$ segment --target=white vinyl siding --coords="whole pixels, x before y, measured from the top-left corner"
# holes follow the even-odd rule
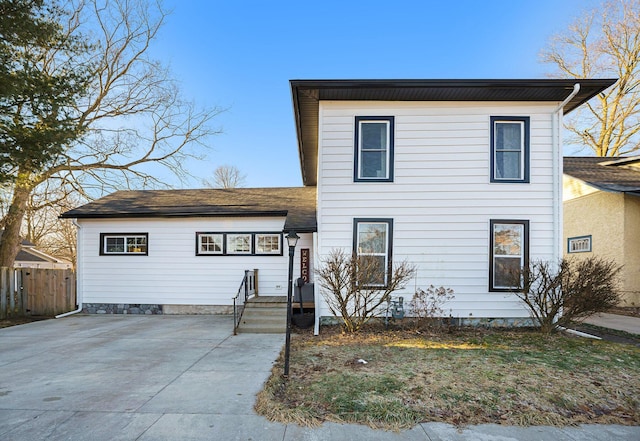
[[[410,300],[414,287],[445,286],[454,289],[455,299],[447,305],[454,317],[469,318],[496,317],[529,317],[518,298],[509,293],[489,292],[489,223],[491,219],[526,219],[530,221],[530,258],[556,261],[560,256],[554,256],[552,133],[553,105],[546,103],[360,102],[321,101],[319,117],[318,228],[318,256],[323,259],[334,247],[349,252],[352,248],[354,218],[393,218],[393,262],[407,260],[417,266],[417,278],[398,294]],[[394,183],[353,183],[353,120],[358,115],[395,117],[394,159]],[[490,183],[490,117],[496,115],[521,115],[530,118],[530,183]],[[322,315],[330,315],[328,308],[322,308]]]
[[[196,254],[196,232],[247,232],[282,231],[284,218],[261,217],[257,218],[246,218],[114,219],[80,219],[79,253],[82,257],[82,264],[79,269],[79,285],[84,303],[125,303],[191,305],[231,305],[246,270],[259,269],[259,295],[287,296],[288,255],[232,255],[205,257]],[[114,232],[148,231],[150,245],[148,256],[112,256],[99,254],[100,232]],[[296,248],[294,271],[294,280],[299,277],[300,269],[299,257],[301,248],[312,248],[312,233],[298,233],[301,237]],[[310,272],[313,278],[313,261]]]

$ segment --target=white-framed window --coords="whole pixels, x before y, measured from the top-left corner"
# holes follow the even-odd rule
[[[100,255],[148,255],[148,233],[100,233]]]
[[[221,233],[197,233],[197,255],[206,255],[210,254],[217,255],[222,255],[224,252],[224,235]]]
[[[491,117],[491,173],[490,182],[518,183],[529,183],[529,145],[530,131],[529,127],[530,121],[530,117]]]
[[[490,245],[490,262],[491,266],[489,274],[489,291],[510,291],[518,287],[518,283],[517,276],[521,274],[521,270],[528,264],[529,254],[529,220],[490,220],[490,227],[491,234]]]
[[[283,255],[282,232],[196,232],[196,256],[217,255]]]
[[[226,234],[226,250],[227,254],[252,254],[252,234],[248,233],[235,233],[231,234]]]
[[[354,219],[354,252],[358,259],[365,259],[367,268],[372,269],[367,276],[369,279],[367,284],[373,286],[386,286],[391,265],[392,231],[392,219]],[[368,263],[372,263],[371,267]]]
[[[394,132],[394,116],[376,116],[372,117],[356,116],[355,121],[354,181],[393,182]]]
[[[257,233],[255,236],[256,254],[273,254],[282,255],[282,235],[273,233]]]
[[[592,238],[591,234],[586,236],[583,236],[568,238],[568,253],[572,253],[591,252],[592,250]]]

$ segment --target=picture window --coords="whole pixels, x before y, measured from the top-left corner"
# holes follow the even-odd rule
[[[148,233],[100,233],[100,255],[148,255]]]

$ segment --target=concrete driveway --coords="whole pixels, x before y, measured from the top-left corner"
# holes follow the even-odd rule
[[[284,343],[284,335],[232,335],[232,318],[225,316],[92,316],[71,317],[0,329],[0,440],[104,440],[265,439],[283,439],[285,426],[270,423],[252,411],[255,399]]]
[[[173,441],[194,440],[317,441],[332,440],[393,441],[550,440],[559,441],[640,439],[640,427],[594,425],[578,427],[514,427],[490,425],[473,426],[460,430],[448,424],[422,423],[409,430],[397,433],[375,430],[360,425],[327,423],[315,429],[269,422],[253,412],[254,396],[262,387],[284,343],[284,335],[256,334],[231,335],[232,318],[224,316],[76,316],[0,329],[0,441],[77,440],[169,440]]]

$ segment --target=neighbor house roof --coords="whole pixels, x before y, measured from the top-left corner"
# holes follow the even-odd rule
[[[316,230],[316,187],[295,187],[293,188],[251,188],[217,189],[161,190],[118,191],[110,195],[63,213],[61,217],[68,218],[129,218],[152,217],[229,217],[286,216],[284,231],[310,232]]]
[[[45,262],[68,263],[68,262],[49,255],[37,249],[35,244],[28,240],[21,238],[20,247],[15,259],[16,262]],[[4,230],[0,230],[0,239],[5,231]]]
[[[576,83],[580,83],[580,90],[564,107],[564,113],[570,112],[597,94],[615,83],[616,79],[588,79],[478,80],[407,80],[291,80],[292,95],[303,181],[305,185],[316,185],[318,129],[318,112],[320,100],[365,100],[388,101],[512,101],[561,102],[570,95]]]
[[[640,164],[640,157],[623,157],[615,158],[593,157],[569,157],[564,157],[564,174],[580,180],[600,190],[614,192],[620,192],[640,195],[640,169],[637,164]]]

